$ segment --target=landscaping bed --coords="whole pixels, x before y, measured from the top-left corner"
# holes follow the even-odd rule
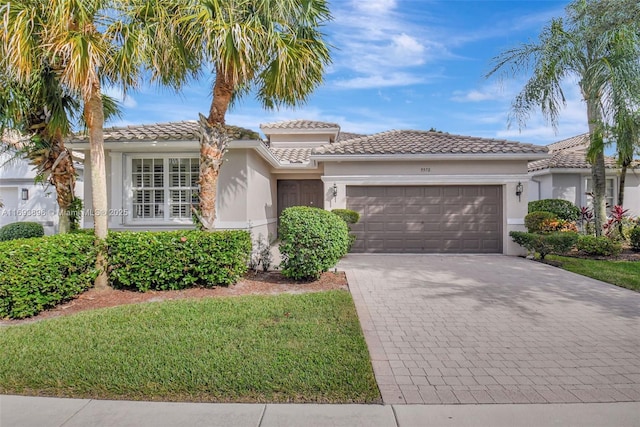
[[[347,281],[344,272],[325,272],[317,280],[301,283],[296,282],[284,277],[281,273],[276,271],[262,272],[256,272],[250,271],[234,285],[206,288],[193,288],[171,291],[154,291],[140,292],[128,290],[119,290],[111,288],[99,291],[91,289],[81,294],[76,298],[66,303],[50,309],[30,318],[10,320],[0,320],[0,325],[10,325],[28,323],[60,316],[73,314],[83,311],[129,304],[148,302],[155,302],[180,299],[251,295],[272,295],[282,293],[304,293],[343,289],[348,289]]]
[[[128,305],[89,311],[31,323],[0,328],[0,345],[4,355],[0,362],[0,393],[104,399],[222,402],[286,402],[381,403],[365,342],[350,293],[344,289],[327,292],[192,299]],[[257,287],[264,286],[264,292],[272,292],[274,287],[291,285],[259,281]]]
[[[640,292],[640,258],[637,253],[622,251],[624,252],[616,257],[599,257],[596,259],[578,254],[568,256],[550,255],[542,262],[585,276],[636,291]]]

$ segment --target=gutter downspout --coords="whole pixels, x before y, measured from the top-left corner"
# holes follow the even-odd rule
[[[541,198],[540,194],[540,190],[541,182],[534,178],[535,177],[530,177],[530,179],[531,181],[536,183],[537,185],[537,199],[535,200],[540,200]]]

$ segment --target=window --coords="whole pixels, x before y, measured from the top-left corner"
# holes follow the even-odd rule
[[[615,204],[615,178],[607,178],[605,186],[605,201],[607,206],[607,210],[610,210]],[[586,193],[590,195],[593,191],[592,182],[592,178],[586,178]],[[592,207],[592,197],[587,195],[587,205]]]
[[[178,219],[191,220],[191,206],[198,207],[199,158],[185,158],[173,157],[165,158],[157,157],[155,158],[131,158],[132,200],[132,219],[137,220],[173,220]]]

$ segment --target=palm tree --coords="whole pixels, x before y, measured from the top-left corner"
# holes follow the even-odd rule
[[[185,32],[194,36],[189,42],[194,52],[201,48],[201,58],[212,64],[215,75],[212,91],[212,100],[207,118],[201,115],[200,186],[200,222],[205,229],[212,230],[214,226],[218,175],[229,138],[225,123],[226,112],[233,101],[253,91],[266,109],[284,105],[294,106],[306,101],[311,92],[322,82],[325,67],[330,62],[329,49],[320,30],[322,25],[331,19],[326,0],[192,0],[184,22],[192,28]]]
[[[621,169],[620,173],[617,203],[620,206],[624,206],[624,194],[627,170],[632,165],[635,155],[640,149],[640,113],[629,111],[625,109],[618,112],[611,130],[612,136],[616,144],[616,152],[617,162]]]
[[[64,145],[64,138],[71,130],[70,120],[78,106],[76,100],[66,94],[58,83],[54,74],[49,67],[41,66],[39,78],[27,86],[22,85],[0,72],[4,86],[0,91],[0,129],[8,128],[19,133],[23,136],[19,141],[2,141],[6,144],[12,145],[18,156],[26,156],[38,171],[36,180],[47,180],[55,187],[59,209],[59,233],[69,232],[70,219],[69,210],[74,200],[76,173],[71,153]]]
[[[615,3],[604,0],[576,0],[567,7],[567,19],[557,18],[544,28],[536,42],[527,43],[504,52],[494,59],[494,68],[488,73],[489,77],[501,70],[511,75],[531,70],[532,74],[522,90],[513,102],[511,120],[516,119],[522,128],[532,110],[539,107],[547,120],[556,128],[561,107],[565,105],[565,97],[562,85],[568,78],[577,77],[582,98],[585,103],[590,137],[588,156],[591,163],[594,194],[595,231],[599,236],[606,221],[604,146],[603,131],[606,117],[623,107],[618,101],[636,99],[640,82],[640,42],[638,36],[638,20],[629,18],[638,15],[639,6],[635,0],[621,0]]]
[[[178,2],[166,0],[139,0],[128,2],[116,0],[58,0],[15,0],[0,6],[0,15],[5,25],[0,33],[0,56],[3,69],[15,80],[26,86],[36,81],[41,63],[51,67],[64,90],[78,97],[82,103],[83,118],[87,128],[90,146],[91,182],[93,195],[94,231],[99,242],[106,239],[108,228],[106,180],[103,139],[104,111],[101,90],[103,81],[119,85],[125,90],[136,85],[143,69],[147,67],[153,80],[177,85],[185,80],[192,62],[183,50],[172,44],[182,36],[172,32],[163,24],[177,6]],[[101,250],[97,265],[102,272],[96,281],[96,288],[107,287],[106,258]]]

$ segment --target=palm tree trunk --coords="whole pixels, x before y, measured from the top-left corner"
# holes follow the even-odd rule
[[[200,151],[200,166],[199,181],[200,189],[199,193],[200,211],[199,220],[205,230],[213,231],[216,212],[217,183],[225,151],[229,140],[225,125],[225,115],[232,98],[234,89],[233,80],[218,69],[214,86],[212,104],[207,118],[200,117],[201,142]]]
[[[100,272],[95,282],[95,289],[106,289],[108,285],[107,268],[107,263],[104,245],[108,231],[106,173],[104,149],[104,138],[103,134],[104,114],[99,82],[93,82],[90,93],[84,98],[84,116],[89,132],[92,194],[93,198],[94,230],[99,248],[96,266]]]
[[[597,128],[599,121],[598,104],[596,100],[586,97],[588,122],[591,145],[597,144],[597,151],[592,159],[593,204],[594,220],[594,224],[596,236],[601,236],[603,231],[603,227],[606,222],[606,201],[605,197],[606,189],[606,172],[604,160],[604,151],[603,146],[600,142],[595,142]]]
[[[625,160],[621,166],[621,171],[619,181],[618,195],[617,200],[617,204],[620,206],[624,206],[624,197],[626,177],[627,172],[628,164]]]
[[[55,135],[51,141],[50,159],[48,161],[48,165],[51,169],[49,179],[50,183],[56,188],[57,200],[59,211],[58,215],[59,221],[58,232],[62,234],[70,232],[70,221],[69,210],[75,197],[75,193],[76,173],[72,158],[71,153],[64,145],[63,138],[59,135]]]

